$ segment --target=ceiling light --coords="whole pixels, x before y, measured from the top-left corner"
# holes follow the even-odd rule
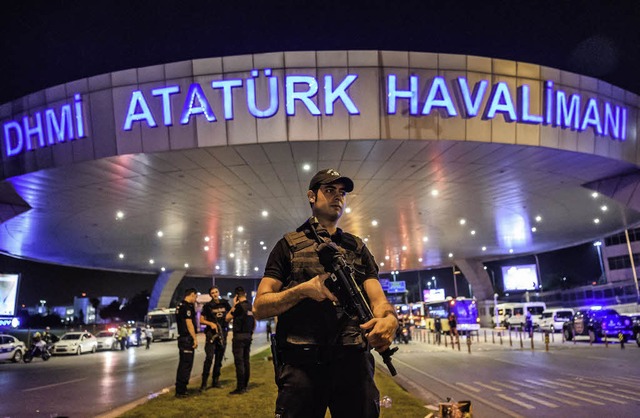
[[[263,217],[268,217],[269,213],[267,212],[269,211],[263,210],[261,213]]]
[[[348,213],[346,214],[351,213],[351,208],[349,207],[348,206],[345,210],[345,212]]]
[[[307,163],[305,163],[302,167],[304,171],[309,171],[311,169],[311,165]]]
[[[185,268],[189,268],[189,264],[187,263],[185,263],[184,266]]]
[[[423,258],[419,258],[418,261],[421,262],[423,261]]]
[[[161,267],[161,271],[164,272],[166,270],[165,267]]]
[[[449,253],[448,256],[450,258],[452,258],[453,257],[453,253]]]
[[[163,231],[159,230],[158,232],[157,230],[157,236],[159,237],[163,237],[164,233],[163,235]]]
[[[542,217],[539,215],[535,217],[535,221],[537,222],[541,222],[542,221]]]
[[[267,250],[267,246],[262,246],[263,251],[264,250]]]
[[[219,264],[218,266],[217,264],[215,267],[216,270],[219,270],[220,268]]]
[[[439,191],[435,189],[434,188],[431,192],[431,195],[435,197],[439,195]]]
[[[407,247],[406,246],[402,246],[402,250],[405,251],[407,250]]]
[[[235,258],[235,254],[233,253],[231,253],[229,254],[230,258]]]
[[[376,226],[378,225],[378,221],[376,220],[374,220],[371,222],[372,226]]]
[[[385,265],[383,261],[382,263],[381,261],[380,266],[384,266]]]
[[[259,269],[256,265],[256,267],[254,267],[254,271],[257,271],[255,272],[259,271]]]
[[[459,220],[460,225],[465,225],[466,223],[466,219],[463,218]]]
[[[597,192],[593,192],[591,195],[594,199],[598,197],[598,193]]]
[[[120,259],[123,259],[124,258],[124,254],[122,253],[120,253],[119,256]]]
[[[368,242],[368,238],[364,238],[363,240],[364,242]]]
[[[209,249],[209,246],[205,246],[203,247],[204,251],[209,251],[210,247]]]
[[[205,242],[209,242],[210,241],[210,237],[209,236],[205,236],[204,239]]]
[[[605,205],[601,206],[600,209],[604,212],[608,210],[608,207]]]
[[[385,260],[389,260],[390,257],[387,255],[385,256]]]
[[[124,213],[121,211],[117,211],[116,214],[116,219],[119,220],[123,218],[124,217]]]
[[[483,269],[486,270],[487,270],[487,266],[483,266]]]
[[[487,247],[486,246],[482,246],[481,250],[482,248],[482,251],[486,251],[487,249]]]
[[[512,253],[515,251],[513,249],[509,249],[509,253],[513,254]]]
[[[238,232],[243,232],[244,230],[243,226],[239,226],[237,229]]]
[[[475,235],[476,233],[476,231],[475,230],[471,230],[470,233],[471,235]]]
[[[594,221],[595,224],[599,224],[600,223],[600,219],[599,218],[595,218]]]
[[[537,230],[537,228],[536,227],[532,227],[531,230],[532,232],[536,232]]]
[[[424,236],[422,240],[424,241],[422,242],[426,242],[430,239],[426,236]]]
[[[149,264],[153,265],[155,263],[154,259],[149,259]]]
[[[260,241],[259,244],[259,245],[263,246],[261,245],[264,245],[264,241]]]

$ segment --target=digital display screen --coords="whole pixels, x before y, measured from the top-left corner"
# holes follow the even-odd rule
[[[539,286],[539,282],[537,272],[536,264],[531,264],[529,265],[502,266],[502,271],[504,290],[507,291],[530,290],[536,290]]]
[[[445,299],[445,293],[444,289],[424,289],[423,292],[423,301],[425,302],[440,301],[444,301]]]
[[[0,315],[5,316],[14,316],[15,314],[19,279],[19,275],[15,274],[4,274],[0,273]]]

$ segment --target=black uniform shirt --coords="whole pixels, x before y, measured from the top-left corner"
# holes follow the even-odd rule
[[[254,325],[255,321],[252,310],[252,306],[249,302],[245,300],[236,304],[235,309],[232,313],[233,319],[233,328],[234,334],[247,333],[253,333]]]
[[[196,315],[194,305],[184,300],[177,305],[176,310],[176,314],[179,337],[183,337],[190,336],[190,334],[186,324],[186,320],[191,320],[195,330],[195,317]]]
[[[219,299],[219,302],[215,302],[215,300],[210,301],[203,306],[201,314],[209,321],[218,323],[223,331],[225,337],[228,330],[228,326],[225,320],[225,315],[229,312],[231,308],[229,302],[224,299]],[[208,324],[205,332],[216,332],[216,330],[212,330]]]

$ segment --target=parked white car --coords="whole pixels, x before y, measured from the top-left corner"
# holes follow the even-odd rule
[[[26,350],[26,347],[24,343],[13,336],[4,334],[0,334],[0,361],[10,360],[14,362],[19,362],[21,361]]]
[[[573,309],[567,308],[554,308],[552,309],[548,309],[543,311],[539,321],[540,330],[553,332],[558,331],[562,331],[564,323],[570,321],[574,313]]]
[[[53,345],[52,354],[75,354],[79,355],[86,352],[96,352],[98,343],[96,337],[90,333],[85,331],[86,332],[69,332],[63,335],[60,340]]]
[[[116,332],[111,330],[104,330],[106,331],[101,331],[96,334],[97,344],[97,350],[118,350],[120,347],[119,342],[117,338]]]

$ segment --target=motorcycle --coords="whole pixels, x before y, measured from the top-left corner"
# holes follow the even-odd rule
[[[43,361],[47,361],[51,358],[51,354],[49,346],[45,344],[32,344],[29,350],[24,353],[23,360],[25,363],[29,363],[36,357],[41,357]]]

